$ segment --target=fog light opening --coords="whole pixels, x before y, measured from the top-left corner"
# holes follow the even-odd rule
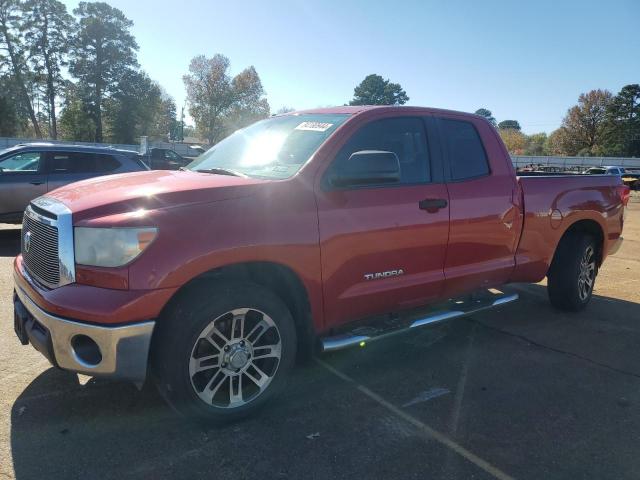
[[[102,355],[99,347],[95,341],[86,335],[75,335],[71,340],[71,346],[77,359],[82,363],[86,364],[86,366],[93,367],[97,366],[102,360]]]

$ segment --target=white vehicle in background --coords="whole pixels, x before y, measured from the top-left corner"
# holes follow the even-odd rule
[[[625,173],[625,169],[621,167],[613,166],[602,166],[600,167],[592,167],[586,170],[584,173],[590,175],[614,175],[621,176]]]

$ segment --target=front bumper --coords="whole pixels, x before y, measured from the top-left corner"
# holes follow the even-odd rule
[[[132,381],[140,386],[144,382],[146,375],[150,343],[155,321],[148,321],[120,326],[101,326],[82,323],[55,316],[41,309],[27,294],[23,289],[16,285],[15,293],[16,325],[20,322],[23,326],[24,338],[29,340],[32,345],[47,357],[53,365],[68,370],[93,376],[104,376]],[[95,354],[96,345],[100,354]],[[20,320],[19,316],[26,316]]]

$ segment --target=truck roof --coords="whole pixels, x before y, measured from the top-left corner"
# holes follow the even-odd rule
[[[413,113],[434,113],[445,114],[445,113],[469,116],[480,118],[486,120],[485,118],[472,113],[427,107],[413,106],[368,105],[360,106],[340,106],[310,109],[285,113],[284,115],[309,114],[344,114],[353,115],[372,110],[382,110],[402,112]]]

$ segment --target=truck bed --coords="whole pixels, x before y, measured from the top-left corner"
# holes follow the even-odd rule
[[[523,229],[516,256],[516,267],[513,281],[541,281],[546,274],[557,246],[562,236],[571,225],[579,221],[586,228],[591,228],[596,236],[598,231],[607,232],[603,239],[601,262],[605,258],[611,246],[621,235],[623,224],[623,208],[618,187],[623,186],[620,177],[609,175],[592,175],[550,174],[548,175],[517,175],[521,191],[524,216]]]

